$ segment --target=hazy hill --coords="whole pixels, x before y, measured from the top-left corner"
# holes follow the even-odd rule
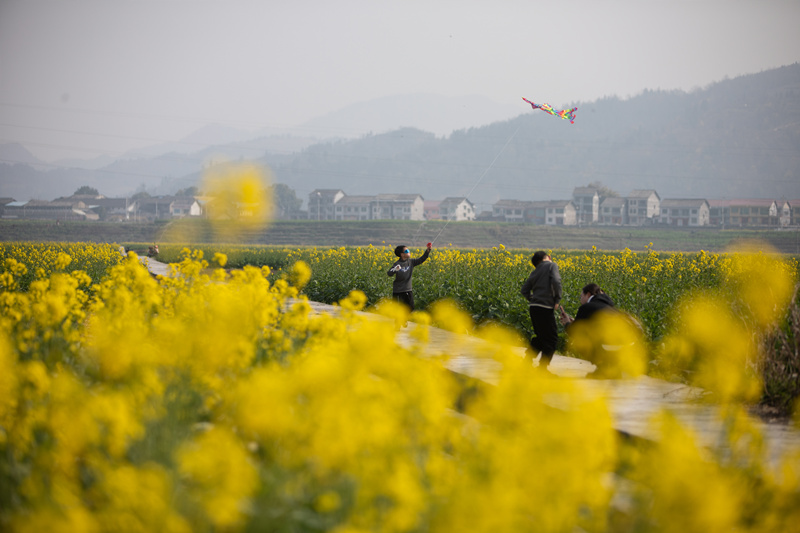
[[[411,127],[436,134],[438,136],[446,136],[456,130],[467,128],[471,126],[489,124],[502,119],[516,117],[522,109],[517,105],[496,103],[483,96],[476,95],[457,97],[449,97],[431,94],[410,94],[408,95],[395,95],[350,105],[335,112],[314,119],[302,125],[303,131],[321,138],[347,138],[360,137],[366,133],[378,134]]]
[[[195,184],[205,166],[220,160],[258,159],[271,167],[278,181],[292,187],[303,200],[315,188],[342,188],[347,194],[420,193],[428,200],[467,194],[482,210],[501,197],[534,200],[569,198],[574,187],[598,181],[622,194],[638,188],[654,189],[664,198],[800,197],[800,63],[777,69],[721,81],[691,92],[649,90],[626,100],[610,97],[587,103],[579,102],[575,125],[532,109],[520,99],[518,116],[485,126],[458,130],[447,136],[410,127],[385,131],[380,125],[424,124],[424,116],[414,116],[413,109],[427,109],[431,98],[414,95],[377,100],[354,106],[310,122],[290,135],[268,135],[185,153],[173,152],[156,156],[127,157],[98,169],[37,167],[23,155],[0,157],[0,195],[26,200],[32,197],[49,199],[70,194],[86,184],[111,197],[145,189],[154,194],[167,194]],[[452,99],[441,113],[453,111],[448,106],[457,105],[465,124],[481,122],[481,106]],[[204,129],[194,139],[198,142],[212,140],[214,135],[239,135],[235,132]],[[317,142],[310,136],[315,129],[339,135],[339,140]],[[347,140],[345,134],[375,124],[374,133]]]
[[[18,155],[11,154],[7,157],[0,157],[0,195],[14,197],[19,200],[38,199],[52,199],[59,196],[67,196],[83,185],[92,186],[106,196],[120,196],[143,190],[153,194],[168,194],[196,184],[203,169],[212,164],[225,161],[254,160],[266,153],[287,154],[300,151],[318,140],[312,138],[282,135],[271,137],[261,137],[244,141],[210,147],[188,153],[174,151],[151,156],[130,154],[96,168],[92,165],[75,161],[66,166],[58,166],[50,164],[32,165],[21,163]],[[0,156],[5,148],[12,145],[0,145]],[[153,153],[159,153],[154,146]]]
[[[265,157],[281,181],[296,189],[302,197],[317,187],[340,188],[349,194],[372,194],[380,192],[420,193],[428,200],[469,193],[472,201],[487,204],[501,198],[541,200],[569,198],[574,187],[598,181],[623,194],[635,188],[655,189],[663,197],[700,197],[717,198],[748,197],[800,197],[800,65],[796,65],[722,81],[692,92],[649,90],[627,100],[610,97],[589,103],[579,103],[575,125],[524,106],[519,117],[484,127],[459,131],[444,139],[418,130],[404,129],[347,142],[338,141],[315,145],[291,157]]]
[[[18,163],[33,166],[40,166],[44,164],[22,145],[17,143],[0,144],[0,163],[10,164],[14,164]]]

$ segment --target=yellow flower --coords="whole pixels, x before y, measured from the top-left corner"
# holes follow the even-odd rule
[[[242,442],[231,431],[218,427],[214,427],[179,448],[176,457],[181,474],[186,477],[187,487],[190,493],[201,505],[215,527],[225,529],[241,525],[246,516],[247,503],[253,495],[258,485],[257,473]]]
[[[226,265],[227,261],[227,257],[225,254],[219,253],[215,253],[213,258],[214,262],[220,266],[220,267],[224,267]]]

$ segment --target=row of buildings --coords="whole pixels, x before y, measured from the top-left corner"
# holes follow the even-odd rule
[[[474,204],[464,197],[452,197],[439,201],[425,201],[420,194],[381,194],[373,196],[349,196],[339,189],[317,189],[308,195],[308,218],[319,220],[367,220],[386,219],[409,220],[443,220],[462,221],[477,220],[549,225],[574,225],[634,226],[657,225],[694,227],[705,226],[732,227],[784,227],[800,224],[800,200],[741,199],[727,200],[688,198],[684,199],[661,198],[655,190],[641,189],[632,191],[626,196],[601,196],[601,190],[593,187],[576,187],[570,200],[531,201],[512,199],[501,199],[491,205],[493,210],[477,213]]]
[[[120,221],[127,220],[142,221],[190,216],[199,216],[203,214],[202,200],[192,197],[152,197],[135,199],[121,198],[106,198],[102,196],[82,195],[58,198],[52,201],[32,200],[25,202],[17,201],[12,198],[0,198],[0,217],[7,219],[40,219],[64,221],[97,220]]]
[[[380,194],[372,196],[349,196],[339,189],[316,189],[309,194],[307,218],[314,220],[377,220],[381,219],[402,220],[442,220],[465,221],[476,220],[475,205],[464,197],[449,197],[439,201],[425,201],[420,194]]]
[[[800,225],[800,200],[739,199],[735,200],[693,199],[663,199],[653,190],[634,190],[625,196],[602,196],[601,190],[591,187],[576,187],[570,200],[531,201],[512,199],[501,199],[492,204],[491,210],[477,213],[475,205],[466,197],[449,197],[439,201],[427,201],[419,194],[346,195],[341,189],[316,189],[308,195],[308,210],[282,214],[283,218],[344,221],[375,220],[401,220],[494,221],[559,226],[634,226],[657,225],[695,227],[706,226],[729,227],[784,227]],[[0,218],[19,219],[142,221],[207,215],[215,211],[230,216],[244,216],[248,206],[218,206],[214,199],[203,197],[150,197],[134,199],[76,195],[49,201],[31,200],[27,202],[18,202],[11,198],[0,198]]]

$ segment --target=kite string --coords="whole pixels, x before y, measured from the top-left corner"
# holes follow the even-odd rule
[[[485,176],[489,171],[511,141],[515,136],[520,128],[520,125],[517,128],[507,140],[503,146],[489,165],[484,171],[479,178],[472,188],[466,196],[467,199],[477,187]],[[449,216],[445,224],[436,236],[432,241],[432,244],[436,242],[436,241],[447,226],[451,219]]]

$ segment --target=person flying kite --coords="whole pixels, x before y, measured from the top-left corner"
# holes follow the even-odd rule
[[[531,105],[533,109],[539,109],[548,113],[552,115],[560,117],[561,119],[570,120],[570,124],[574,124],[575,116],[575,111],[577,111],[577,107],[565,110],[557,111],[552,108],[549,104],[544,104],[538,105],[531,101],[523,97],[523,100]]]

